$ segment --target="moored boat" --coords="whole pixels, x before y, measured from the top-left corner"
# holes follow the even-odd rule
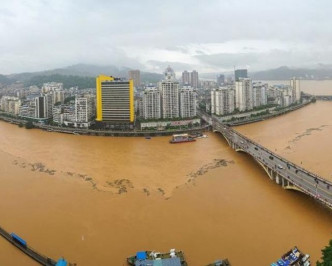
[[[277,261],[271,264],[271,266],[286,266],[290,265],[295,266],[310,266],[311,264],[309,258],[310,260],[310,255],[302,253],[296,246],[294,248],[288,251]]]
[[[223,259],[221,260],[217,260],[213,263],[206,265],[209,266],[230,266],[230,264],[228,260],[229,259]]]
[[[196,141],[196,140],[187,134],[174,134],[172,137],[172,139],[170,141],[171,144],[182,143],[187,142],[191,142]]]
[[[138,266],[159,265],[185,266],[189,265],[185,262],[184,253],[181,251],[176,251],[175,249],[171,249],[169,253],[163,253],[151,251],[140,251],[136,253],[137,254],[126,259],[129,265]]]

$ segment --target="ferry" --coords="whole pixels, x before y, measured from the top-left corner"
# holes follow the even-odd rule
[[[176,251],[175,249],[171,249],[169,253],[163,253],[151,251],[140,251],[136,253],[137,254],[128,258],[127,259],[128,264],[134,266],[140,266],[161,265],[183,266],[188,266],[187,262],[185,261],[184,254],[182,251]]]
[[[294,248],[286,252],[278,261],[271,264],[271,266],[286,266],[290,265],[295,266],[310,266],[311,264],[309,258],[310,260],[310,255],[302,253],[296,246]]]
[[[197,138],[198,139],[203,138],[207,138],[207,135],[206,135],[201,132],[192,132],[189,136],[192,138]]]
[[[187,134],[174,134],[172,137],[172,139],[170,141],[171,144],[175,144],[179,143],[190,142],[196,141],[196,140]]]

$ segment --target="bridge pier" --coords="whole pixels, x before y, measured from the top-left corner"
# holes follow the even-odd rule
[[[275,179],[277,184],[280,185],[282,184],[282,177],[280,176],[276,173],[276,179]]]

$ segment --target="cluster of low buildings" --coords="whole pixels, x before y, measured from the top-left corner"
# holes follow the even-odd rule
[[[88,127],[95,115],[95,97],[90,91],[79,91],[78,88],[71,88],[65,91],[62,83],[50,82],[48,83],[44,83],[40,89],[36,86],[32,86],[28,88],[18,90],[13,93],[17,95],[3,96],[0,101],[1,105],[1,110],[9,114],[15,115],[25,119],[34,121],[79,127]],[[66,103],[65,99],[69,99]]]

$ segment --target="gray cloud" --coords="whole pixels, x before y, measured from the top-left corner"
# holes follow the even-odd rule
[[[115,64],[119,66],[138,67],[144,70],[155,70],[158,66],[151,61],[166,61],[182,63],[186,69],[194,68],[202,72],[214,69],[219,70],[240,64],[262,69],[282,65],[302,66],[308,64],[331,63],[332,53],[332,17],[330,13],[332,2],[325,0],[296,0],[292,1],[284,0],[276,1],[268,0],[196,1],[190,0],[177,1],[171,0],[162,2],[150,0],[135,1],[79,0],[3,0],[0,9],[0,73],[40,70],[79,63],[108,64]],[[212,50],[208,48],[210,44],[228,44],[230,48],[234,42],[241,47],[233,50],[221,48]],[[252,40],[267,44],[262,46],[252,46]]]

